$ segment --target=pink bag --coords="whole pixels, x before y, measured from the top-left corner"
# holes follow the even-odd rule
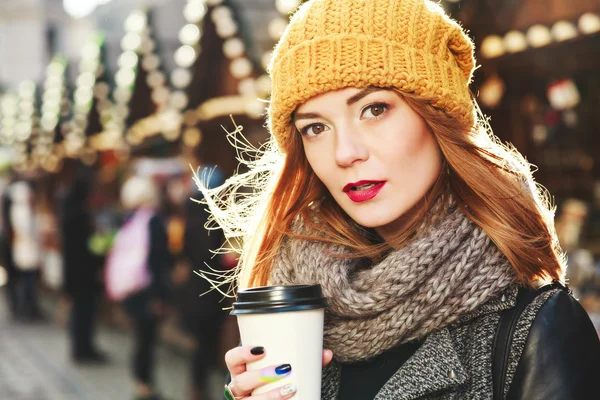
[[[151,279],[148,267],[148,260],[150,248],[150,237],[149,224],[150,220],[155,214],[154,210],[147,208],[142,208],[137,211],[119,230],[114,240],[113,245],[108,255],[105,270],[105,282],[107,295],[111,300],[120,301],[127,297],[144,289],[149,286]]]

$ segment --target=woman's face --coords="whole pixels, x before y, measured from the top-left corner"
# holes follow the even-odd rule
[[[394,91],[370,87],[365,89],[348,88],[330,92],[314,97],[300,106],[294,114],[294,123],[301,135],[306,157],[314,172],[327,188],[337,203],[351,218],[364,227],[373,228],[385,239],[389,239],[403,228],[404,217],[421,200],[438,178],[441,168],[441,152],[435,139],[422,118]]]

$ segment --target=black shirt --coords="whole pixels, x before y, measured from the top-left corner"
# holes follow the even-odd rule
[[[421,341],[412,341],[393,348],[371,359],[353,363],[345,363],[341,364],[341,379],[339,391],[339,400],[367,400],[374,399],[378,392],[384,385],[413,354],[418,350],[422,343]]]

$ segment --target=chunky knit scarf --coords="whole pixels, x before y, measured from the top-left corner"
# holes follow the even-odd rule
[[[418,234],[401,248],[390,252],[378,263],[367,268],[356,268],[358,259],[338,257],[330,251],[348,254],[349,250],[315,241],[291,238],[284,243],[274,264],[271,280],[272,284],[289,284],[304,283],[321,284],[328,303],[325,320],[324,346],[332,350],[339,361],[350,362],[374,357],[399,344],[426,336],[431,332],[445,327],[474,310],[489,300],[500,295],[517,280],[510,264],[482,229],[468,219],[455,203],[446,200],[437,202],[419,229]]]

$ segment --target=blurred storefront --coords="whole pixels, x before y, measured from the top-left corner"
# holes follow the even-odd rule
[[[449,5],[457,18],[461,21],[475,39],[480,67],[476,73],[473,90],[496,135],[515,146],[536,167],[535,178],[552,194],[550,199],[557,207],[556,226],[562,246],[568,253],[568,280],[595,319],[600,313],[600,175],[600,144],[597,133],[600,122],[600,51],[600,3],[596,0],[535,0],[473,1],[463,0]]]

